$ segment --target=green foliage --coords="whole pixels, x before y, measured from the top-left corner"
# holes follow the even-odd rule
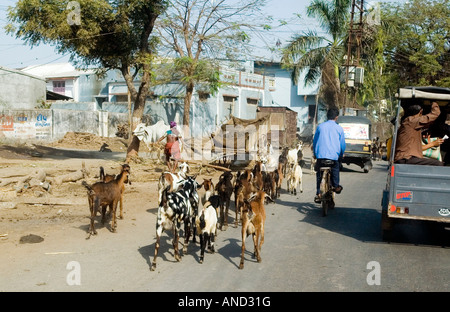
[[[447,0],[411,0],[403,5],[395,6],[386,4],[382,7],[383,19],[394,25],[392,34],[385,41],[386,72],[391,77],[390,82],[391,88],[396,88],[407,85],[429,85],[449,87],[450,63],[450,7]]]
[[[36,46],[42,43],[50,44],[54,46],[58,53],[70,55],[70,60],[79,68],[95,67],[102,71],[110,69],[116,69],[120,70],[126,82],[134,105],[133,116],[141,119],[150,85],[154,78],[152,67],[155,46],[158,41],[151,38],[151,34],[157,17],[164,11],[167,4],[165,0],[79,0],[75,1],[65,0],[18,0],[15,6],[9,9],[8,16],[9,24],[5,27],[8,33],[22,39],[31,46]],[[134,87],[133,80],[139,73],[141,82],[138,90]]]
[[[22,39],[31,46],[36,46],[42,43],[51,44],[61,54],[69,53],[73,62],[86,67],[91,65],[102,66],[106,68],[119,68],[126,63],[133,65],[142,60],[142,52],[151,52],[147,42],[142,42],[143,35],[148,29],[148,24],[164,9],[164,1],[152,1],[134,0],[118,1],[96,0],[81,0],[75,1],[80,5],[78,13],[73,7],[68,6],[69,0],[58,1],[36,0],[20,0],[9,10],[8,17],[10,22],[6,28],[8,33]],[[79,15],[79,24],[70,18],[75,15]]]
[[[331,1],[321,0],[313,0],[307,8],[307,15],[318,20],[322,29],[328,34],[324,36],[318,35],[316,31],[309,31],[299,35],[294,36],[287,46],[283,49],[282,63],[285,68],[292,68],[292,79],[297,85],[299,76],[302,70],[306,70],[305,85],[310,85],[315,83],[321,78],[321,83],[320,92],[322,100],[329,106],[338,106],[341,94],[338,80],[339,78],[337,70],[342,63],[343,57],[346,50],[345,46],[346,32],[348,28],[348,19],[351,0],[335,0]]]
[[[191,58],[187,57],[181,57],[174,60],[173,67],[171,71],[174,79],[178,80],[187,86],[191,84],[195,85],[199,84],[204,85],[205,83],[208,87],[209,93],[213,94],[217,93],[221,85],[220,80],[220,73],[218,69],[214,64],[214,63],[208,60],[195,60]]]

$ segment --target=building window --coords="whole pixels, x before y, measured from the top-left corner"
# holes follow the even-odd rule
[[[53,81],[53,92],[60,94],[65,95],[65,81]]]
[[[126,94],[117,94],[116,97],[116,102],[128,102],[128,95]]]
[[[276,82],[274,77],[270,77],[268,80],[268,83],[269,91],[275,91],[276,89]]]
[[[247,98],[247,104],[256,105],[257,105],[259,100],[256,98]]]
[[[199,101],[204,102],[206,102],[210,96],[210,94],[206,92],[198,92]]]
[[[308,108],[308,123],[313,123],[314,121],[316,109],[316,105],[309,105]]]
[[[237,99],[237,97],[224,95],[223,97],[224,105],[223,107],[225,116],[229,116],[234,114],[234,105]]]

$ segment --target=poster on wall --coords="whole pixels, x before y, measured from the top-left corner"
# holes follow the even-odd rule
[[[0,131],[14,131],[14,121],[13,116],[2,114],[0,116]]]
[[[52,138],[52,117],[50,112],[34,111],[9,111],[0,113],[0,137],[11,139],[27,140],[32,139],[45,139],[47,140]]]
[[[28,122],[30,118],[28,114],[24,113],[20,113],[15,117],[14,126],[14,136],[15,138],[26,139],[33,139],[35,136],[35,128],[31,122]]]
[[[44,114],[40,114],[36,117],[35,130],[35,138],[38,139],[47,139],[51,138],[51,130],[52,118],[50,114],[48,115]]]

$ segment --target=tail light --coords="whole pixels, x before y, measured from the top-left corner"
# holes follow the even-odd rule
[[[393,205],[390,206],[390,210],[392,213],[396,212],[394,213],[401,214],[409,214],[409,207],[401,207]]]

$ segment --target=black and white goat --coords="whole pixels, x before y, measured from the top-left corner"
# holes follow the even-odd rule
[[[191,232],[190,228],[192,217],[194,217],[194,209],[192,206],[192,199],[196,199],[198,204],[198,198],[197,189],[201,186],[195,181],[195,177],[188,176],[184,183],[182,189],[174,192],[170,192],[170,186],[166,187],[162,192],[157,214],[155,254],[152,263],[151,270],[154,271],[156,267],[156,260],[160,244],[160,239],[163,231],[165,230],[172,229],[174,233],[173,243],[174,249],[174,256],[177,261],[182,261],[178,249],[179,231],[182,223],[184,223],[185,240],[184,242],[183,253],[186,254]]]
[[[178,190],[183,183],[186,178],[187,180],[187,175],[189,172],[189,166],[186,162],[182,162],[184,163],[179,164],[179,173],[163,172],[158,181],[158,205],[161,201],[163,190],[170,186],[169,192],[173,192]]]

